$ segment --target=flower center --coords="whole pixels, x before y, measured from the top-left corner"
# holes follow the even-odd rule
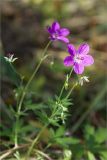
[[[53,38],[57,38],[59,36],[59,32],[57,31],[55,31],[53,35]]]
[[[74,56],[74,62],[79,63],[81,63],[84,58],[77,54]]]

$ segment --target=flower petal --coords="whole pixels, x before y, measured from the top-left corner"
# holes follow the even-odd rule
[[[58,22],[56,21],[57,22],[53,22],[52,26],[52,30],[55,31],[60,29],[60,26]]]
[[[49,39],[53,41],[55,41],[56,40],[51,34],[49,38]]]
[[[83,61],[84,66],[89,66],[93,64],[94,62],[94,60],[92,56],[90,55],[85,55]]]
[[[66,43],[69,43],[69,39],[65,37],[61,36],[57,37],[57,39]]]
[[[62,36],[66,36],[70,34],[70,31],[68,29],[64,28],[63,28],[59,30],[59,34]]]
[[[73,65],[74,63],[74,62],[71,56],[67,56],[64,60],[64,65],[68,67]]]
[[[76,54],[76,50],[74,46],[75,45],[69,44],[68,45],[68,51],[72,57],[73,56]]]
[[[80,74],[82,74],[84,71],[84,65],[82,64],[75,63],[73,67],[75,72],[75,73]]]
[[[81,44],[78,50],[79,55],[80,54],[84,54],[84,55],[88,54],[90,48],[88,44],[86,43],[82,43],[84,44]]]
[[[50,34],[53,34],[53,31],[51,27],[49,26],[48,25],[47,29]]]

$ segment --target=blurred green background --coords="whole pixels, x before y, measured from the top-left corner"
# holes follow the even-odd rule
[[[48,41],[49,36],[45,27],[49,25],[55,20],[59,21],[62,27],[68,27],[71,33],[69,37],[71,42],[77,46],[84,41],[89,43],[91,47],[90,52],[95,59],[95,63],[91,67],[87,67],[84,74],[89,77],[90,82],[81,87],[77,87],[71,96],[73,100],[73,105],[70,109],[71,116],[67,119],[66,127],[70,130],[72,134],[82,137],[83,128],[86,124],[90,124],[96,128],[102,127],[106,128],[106,109],[107,105],[106,96],[106,86],[107,77],[106,79],[107,67],[107,0],[6,0],[0,0],[1,8],[1,50],[6,57],[10,53],[14,53],[15,57],[18,57],[18,60],[14,64],[17,70],[24,78],[24,82],[26,83],[34,68],[37,63],[41,53]],[[40,102],[45,101],[49,98],[59,93],[62,85],[65,78],[65,74],[67,70],[63,65],[63,58],[67,55],[66,48],[64,45],[58,42],[54,42],[51,46],[48,51],[54,56],[49,59],[44,63],[40,69],[38,74],[32,84],[30,88],[31,92],[30,95],[34,102]],[[1,94],[1,104],[8,107],[4,107],[3,111],[3,115],[7,113],[7,117],[9,116],[8,112],[9,105],[16,106],[15,102],[13,89],[15,88],[9,79],[12,79],[8,75],[8,79],[6,76],[2,79]],[[71,78],[71,85],[72,87],[72,82],[75,78],[75,73]],[[6,118],[2,116],[2,122],[6,121]],[[34,118],[30,117],[29,116],[29,120]]]

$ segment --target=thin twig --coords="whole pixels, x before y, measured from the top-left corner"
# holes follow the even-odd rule
[[[42,152],[41,151],[36,149],[35,151],[39,153],[38,154],[42,155],[44,157],[48,160],[52,160],[51,157],[49,157],[46,153]]]
[[[16,150],[27,147],[28,146],[30,145],[28,144],[26,144],[21,146],[15,147],[6,151],[5,150],[3,154],[3,151],[1,157],[0,155],[0,160],[2,160],[7,157],[14,153]]]

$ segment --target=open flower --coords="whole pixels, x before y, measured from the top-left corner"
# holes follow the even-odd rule
[[[93,64],[94,62],[94,60],[92,56],[88,54],[89,52],[89,45],[87,43],[83,43],[83,45],[82,43],[77,51],[74,46],[71,44],[68,45],[68,51],[70,55],[71,56],[67,56],[64,60],[64,65],[68,67],[71,66],[73,66],[73,68],[75,72],[75,73],[80,74],[82,74],[84,72],[84,68],[85,66],[89,66]]]
[[[69,43],[69,39],[65,37],[67,36],[70,34],[69,30],[66,28],[60,28],[60,24],[57,22],[53,22],[52,26],[50,28],[50,26],[47,28],[49,33],[50,33],[50,39],[53,41],[57,40],[62,41],[66,43]]]

